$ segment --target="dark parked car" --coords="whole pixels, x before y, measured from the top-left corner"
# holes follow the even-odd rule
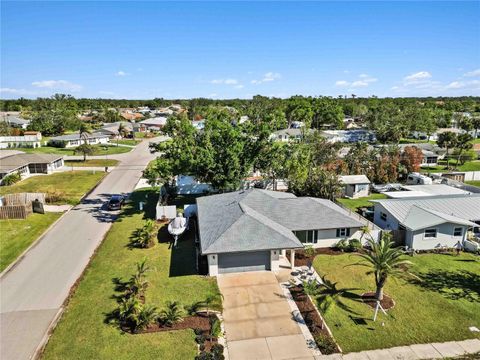
[[[121,195],[113,195],[108,202],[107,206],[108,208],[108,210],[120,210],[124,203],[124,197]]]

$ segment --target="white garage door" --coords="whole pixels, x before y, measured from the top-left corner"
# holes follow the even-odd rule
[[[227,254],[219,254],[218,261],[219,259],[218,267],[219,273],[225,273],[242,272],[253,271],[270,270],[270,251],[259,251],[257,252],[243,252]]]

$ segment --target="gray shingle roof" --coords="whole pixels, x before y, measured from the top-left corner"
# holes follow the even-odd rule
[[[30,154],[27,153],[23,154],[16,154],[1,158],[0,163],[0,173],[8,173],[21,167],[31,164],[48,164],[60,159],[64,157],[62,155],[50,154]]]
[[[53,137],[49,140],[56,141],[65,141],[76,140],[80,140],[80,135],[78,132],[76,133],[69,134]],[[89,134],[85,134],[86,137],[90,139],[97,138],[106,138],[110,137],[108,135],[94,132],[94,133]]]
[[[331,229],[342,227],[361,227],[365,225],[352,217],[344,210],[328,200],[312,198],[297,198],[293,194],[276,192],[256,189],[241,191],[203,197],[197,199],[200,240],[202,254],[277,249],[299,248],[303,246],[292,231],[297,230]]]
[[[379,203],[393,216],[401,223],[404,223],[410,210],[413,206],[438,212],[458,218],[471,221],[480,221],[480,194],[469,194],[467,195],[456,195],[434,196],[422,198],[398,199],[372,200],[372,202]]]

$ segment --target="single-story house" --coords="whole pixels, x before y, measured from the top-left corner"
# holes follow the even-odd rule
[[[150,118],[139,122],[138,124],[139,124],[143,125],[146,129],[151,130],[160,130],[166,125],[167,119],[166,117],[153,117],[155,118]]]
[[[210,184],[202,183],[197,180],[192,176],[181,175],[176,176],[174,186],[176,186],[176,193],[181,195],[194,194],[201,194],[210,193],[214,191],[214,190]]]
[[[322,131],[322,135],[326,138],[328,142],[334,143],[339,142],[347,143],[366,142],[376,142],[376,138],[375,134],[371,131],[363,129],[355,129],[353,130],[326,130]]]
[[[276,141],[284,142],[299,141],[307,134],[311,134],[316,130],[310,129],[305,129],[300,127],[298,128],[293,128],[278,130],[271,134],[270,138]]]
[[[134,131],[134,127],[133,123],[125,121],[121,121],[123,122],[104,123],[102,127],[101,128],[94,131],[94,133],[99,134],[103,134],[107,135],[111,138],[116,138],[120,135],[118,130],[119,130],[120,125],[124,125],[123,126],[128,134]]]
[[[343,194],[347,197],[352,198],[357,198],[369,196],[370,192],[370,180],[364,175],[345,175],[339,176],[339,180],[344,186]]]
[[[353,238],[362,239],[362,228],[371,223],[345,210],[329,200],[309,197],[299,197],[287,192],[280,192],[257,189],[245,190],[197,198],[198,231],[201,255],[207,256],[209,272],[212,276],[224,273],[266,270],[277,271],[281,262],[286,262],[286,250],[291,250],[290,266],[294,267],[294,254],[296,249],[301,249],[307,244],[316,247],[332,247],[340,240]],[[372,236],[378,237],[378,232],[372,232]]]
[[[29,147],[36,148],[41,146],[41,141],[42,137],[41,133],[37,132],[25,132],[25,134],[21,136],[0,136],[0,149],[20,147]]]
[[[70,148],[71,147],[76,147],[86,142],[84,138],[80,138],[79,132],[75,133],[53,137],[49,140],[49,144],[54,146]],[[87,139],[87,143],[91,145],[104,144],[109,143],[110,135],[102,133],[95,132],[90,134],[86,134]]]
[[[205,119],[200,119],[202,120],[193,120],[192,122],[192,126],[197,130],[203,130],[205,127]]]
[[[404,231],[405,245],[416,250],[428,250],[440,247],[454,247],[458,242],[463,243],[466,237],[467,230],[476,226],[480,223],[480,194],[470,194],[466,195],[449,195],[422,197],[403,199],[393,199],[371,200],[375,203],[374,218],[374,223],[385,230]]]
[[[63,156],[54,154],[33,154],[24,153],[20,154],[17,154],[4,157],[0,159],[0,181],[6,176],[13,173],[18,173],[23,177],[33,174],[39,173],[44,174],[48,174],[58,168],[64,166]]]
[[[389,198],[404,198],[423,197],[445,195],[465,195],[470,194],[470,192],[456,187],[445,184],[441,184],[433,183],[435,184],[423,185],[401,185],[401,190],[397,191],[383,192]]]
[[[30,124],[30,120],[27,120],[14,115],[7,115],[2,117],[2,120],[9,124],[12,127],[16,128],[27,129],[28,125]]]

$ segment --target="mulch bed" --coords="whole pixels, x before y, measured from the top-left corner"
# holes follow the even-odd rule
[[[321,334],[330,338],[332,338],[326,329],[326,325],[320,317],[314,305],[311,301],[309,297],[305,294],[300,286],[294,286],[289,289],[296,304],[309,329],[315,339],[316,336]],[[333,352],[320,348],[321,353],[327,355],[333,353]],[[337,352],[340,352],[338,348],[337,346]]]
[[[376,304],[375,292],[366,292],[368,293],[363,293],[361,296],[363,302],[373,308],[375,308]],[[383,298],[380,302],[381,305],[384,310],[387,310],[392,308],[396,305],[395,304],[394,300],[389,296],[385,294],[384,293]]]
[[[167,331],[189,329],[201,329],[206,334],[208,334],[210,330],[210,321],[206,314],[199,314],[201,315],[190,316],[186,317],[181,321],[175,324],[170,327],[164,325],[160,323],[156,323],[151,325],[140,333],[147,333]],[[214,319],[217,317],[211,313],[210,318]]]
[[[308,266],[312,264],[313,262],[313,258],[311,258],[305,255],[303,250],[296,250],[295,255],[295,266]],[[318,248],[316,249],[315,250],[315,256],[320,254],[329,255],[341,255],[346,253],[341,251],[334,249],[336,248]],[[287,250],[287,254],[286,255],[287,259],[290,259],[290,251]]]

